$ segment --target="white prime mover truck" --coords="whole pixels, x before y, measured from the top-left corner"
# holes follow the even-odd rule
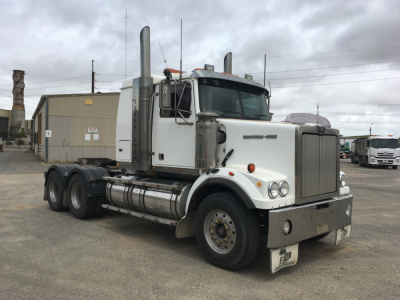
[[[350,238],[353,197],[345,185],[344,173],[339,171],[339,130],[311,124],[302,125],[269,121],[269,91],[247,75],[243,78],[232,75],[232,53],[225,57],[223,73],[215,72],[211,65],[187,73],[166,69],[163,75],[150,75],[150,27],[144,27],[141,33],[141,65],[140,76],[124,80],[122,84],[117,117],[116,138],[116,163],[114,167],[108,166],[85,168],[75,165],[52,165],[45,174],[44,198],[53,210],[60,211],[68,208],[74,217],[81,219],[99,215],[104,208],[167,225],[176,227],[176,238],[195,237],[205,258],[214,265],[231,270],[240,268],[251,262],[258,253],[261,236],[267,236],[272,273],[297,262],[299,242],[309,239],[319,239],[335,231],[335,243],[340,244]]]
[[[357,163],[361,166],[372,168],[370,167],[375,166],[392,166],[393,169],[397,169],[400,164],[400,146],[398,137],[388,136],[371,136],[367,138],[359,139],[353,141],[351,146],[353,150],[351,158],[351,163]]]

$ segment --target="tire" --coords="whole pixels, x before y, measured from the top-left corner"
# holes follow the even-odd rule
[[[309,239],[306,240],[308,241],[316,241],[320,240],[324,238],[330,234],[330,232],[329,232],[327,233],[326,233],[313,237]]]
[[[397,166],[392,166],[393,169],[397,169],[399,167]]]
[[[52,171],[49,176],[47,182],[47,187],[46,185],[48,201],[50,208],[54,211],[63,211],[67,209],[63,206],[63,193],[61,188],[62,184],[61,180],[56,171]]]
[[[256,212],[249,210],[242,205],[237,197],[230,193],[221,192],[207,196],[201,203],[197,211],[195,225],[196,239],[200,249],[207,260],[214,265],[229,270],[235,270],[243,267],[250,263],[254,259],[258,252],[260,244],[261,234],[261,227]]]
[[[355,164],[355,160],[353,156],[351,158],[351,163]]]
[[[362,167],[362,160],[359,156],[359,166]]]
[[[82,177],[78,174],[74,174],[68,185],[67,194],[69,207],[72,215],[76,218],[83,219],[92,217],[95,211],[97,202],[92,198],[88,198],[87,193],[87,188],[86,183]]]

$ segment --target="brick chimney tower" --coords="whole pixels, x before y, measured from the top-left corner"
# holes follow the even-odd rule
[[[11,136],[14,133],[18,133],[21,127],[21,126],[25,119],[24,95],[24,87],[25,89],[24,78],[25,72],[21,70],[13,70],[13,91],[12,89],[13,97],[13,101],[11,121],[10,132]]]

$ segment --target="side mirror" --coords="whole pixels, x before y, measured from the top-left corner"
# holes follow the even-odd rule
[[[162,81],[160,84],[160,108],[163,109],[170,109],[171,107],[171,83],[169,82]]]

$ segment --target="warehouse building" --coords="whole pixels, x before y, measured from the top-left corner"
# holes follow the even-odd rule
[[[72,162],[88,158],[105,158],[115,160],[116,121],[118,108],[119,97],[119,93],[96,93],[94,94],[77,94],[45,95],[41,96],[39,103],[32,117],[33,121],[34,143],[34,152],[40,157],[47,162]]]
[[[11,120],[12,112],[11,110],[0,109],[0,130],[4,132],[9,132],[11,124]]]

